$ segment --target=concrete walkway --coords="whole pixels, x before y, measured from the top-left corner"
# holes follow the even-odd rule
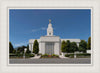
[[[12,64],[91,64],[91,58],[67,58],[69,59],[63,58],[65,59],[57,58],[41,58],[39,59],[9,59],[9,63]]]
[[[38,59],[42,56],[38,55],[40,56],[35,55],[35,57],[31,57],[30,59]],[[58,57],[63,59],[66,58],[66,59],[69,58],[61,55]]]
[[[67,57],[60,55],[59,58],[69,58]]]
[[[41,55],[37,56],[36,54],[35,56],[30,58],[31,59],[38,59],[42,56]]]

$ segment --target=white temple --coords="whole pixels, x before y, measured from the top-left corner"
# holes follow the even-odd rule
[[[39,53],[44,54],[49,54],[49,55],[53,54],[60,55],[61,51],[61,43],[63,40],[68,41],[66,40],[70,40],[70,42],[76,42],[79,47],[79,42],[82,40],[78,39],[60,39],[60,37],[58,36],[54,36],[53,33],[53,28],[51,22],[51,20],[49,20],[49,22],[47,30],[47,35],[45,36],[41,36],[39,40],[38,38],[37,40],[39,43]],[[29,49],[32,53],[33,51],[33,44],[35,39],[30,39],[29,42]]]

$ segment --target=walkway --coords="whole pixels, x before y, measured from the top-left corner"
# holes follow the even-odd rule
[[[42,58],[38,59],[11,59],[9,60],[10,64],[90,64],[91,62],[91,58],[63,58],[65,59],[57,58]]]
[[[38,55],[40,56],[34,55],[36,56],[29,58],[32,59],[38,59],[42,56]]]

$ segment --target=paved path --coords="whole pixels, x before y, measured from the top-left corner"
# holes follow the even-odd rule
[[[58,57],[62,59],[65,58],[69,58],[61,55]]]
[[[91,63],[91,59],[89,58],[66,58],[62,59],[58,58],[45,58],[47,59],[42,58],[40,59],[10,59],[9,62],[11,64],[90,64]]]
[[[38,59],[42,56],[34,56],[36,57],[32,57],[29,59]]]

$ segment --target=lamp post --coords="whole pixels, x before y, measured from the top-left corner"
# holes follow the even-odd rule
[[[27,48],[24,48],[24,53],[23,57],[25,60],[25,55]]]

